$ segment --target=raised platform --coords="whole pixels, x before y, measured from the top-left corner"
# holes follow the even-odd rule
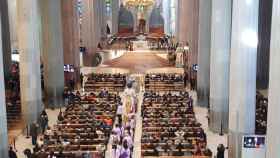
[[[84,67],[82,68],[81,69],[81,73],[82,71],[84,75],[85,73],[85,75],[94,73],[99,74],[105,74],[103,73],[108,74],[128,74],[131,72],[127,69],[118,68],[102,67]]]
[[[117,58],[110,60],[104,62],[102,66],[105,67],[118,68],[127,69],[132,73],[144,73],[149,69],[156,68],[171,67],[171,66],[167,59],[163,58],[155,53],[152,53],[148,51],[146,52],[140,52],[140,51],[136,53],[132,52],[127,52],[125,53],[121,56]]]

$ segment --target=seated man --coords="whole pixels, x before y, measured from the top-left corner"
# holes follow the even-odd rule
[[[181,143],[181,141],[176,147],[177,151],[174,151],[173,154],[175,156],[184,156],[184,152],[182,151],[184,148],[184,147]]]

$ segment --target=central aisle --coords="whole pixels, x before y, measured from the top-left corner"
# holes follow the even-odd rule
[[[128,78],[132,79],[135,81],[132,88],[136,93],[135,92],[137,99],[137,105],[135,115],[134,113],[136,123],[134,133],[133,147],[134,147],[132,155],[133,158],[141,158],[141,143],[142,127],[141,108],[142,103],[143,99],[144,85],[144,79],[143,81],[144,75],[142,74],[132,74],[127,77]],[[105,158],[114,158],[112,154],[113,152],[112,148],[113,142],[112,137],[110,137],[109,142],[107,146],[107,149],[105,153]],[[126,93],[125,95],[126,90],[123,91],[125,92],[121,92],[120,95],[122,99],[123,106],[126,106],[124,105],[126,102]],[[117,118],[114,123],[114,128],[117,123]]]
[[[141,144],[142,128],[142,123],[141,110],[142,106],[143,98],[144,93],[142,92],[140,92],[138,96],[138,101],[139,99],[138,106],[138,111],[136,115],[136,126],[134,142],[134,149],[133,158],[141,158]]]

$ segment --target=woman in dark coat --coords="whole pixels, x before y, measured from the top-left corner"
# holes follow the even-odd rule
[[[224,158],[224,156],[225,148],[223,144],[219,144],[219,146],[217,148],[217,158]]]

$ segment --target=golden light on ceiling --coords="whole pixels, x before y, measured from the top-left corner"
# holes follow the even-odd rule
[[[148,7],[154,5],[155,1],[156,0],[125,0],[125,5],[129,7],[137,7],[141,6],[144,7]]]

